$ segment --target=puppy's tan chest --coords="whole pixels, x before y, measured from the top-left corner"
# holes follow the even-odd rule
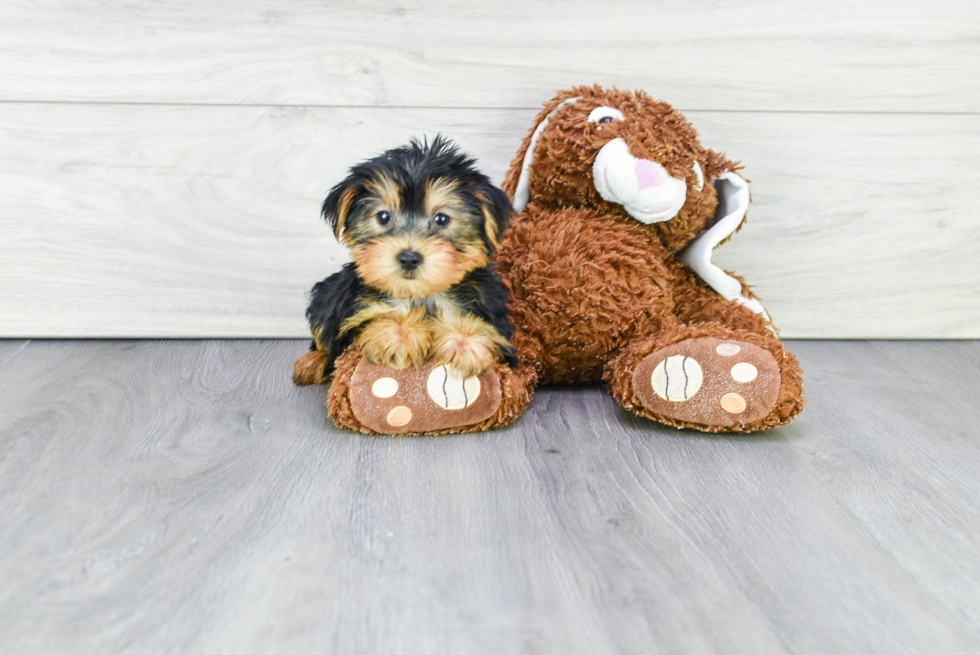
[[[424,298],[412,299],[392,299],[388,301],[391,313],[402,317],[417,312],[421,309],[425,311],[424,322],[448,321],[458,316],[459,312],[449,297],[445,294],[435,294]]]

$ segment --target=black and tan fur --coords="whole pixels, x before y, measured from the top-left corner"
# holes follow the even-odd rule
[[[353,262],[314,286],[307,314],[314,339],[309,353],[295,362],[294,379],[297,384],[323,383],[329,379],[336,358],[354,343],[372,363],[401,368],[430,361],[447,365],[463,377],[480,374],[502,358],[514,367],[517,358],[509,340],[514,331],[507,314],[508,293],[489,260],[513,213],[510,201],[451,142],[437,136],[431,144],[414,141],[353,167],[348,177],[330,191],[321,210],[339,240],[350,249]]]

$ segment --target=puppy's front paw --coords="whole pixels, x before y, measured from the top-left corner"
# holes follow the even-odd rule
[[[366,325],[356,342],[362,346],[365,357],[372,363],[397,369],[403,369],[410,365],[420,366],[427,360],[432,340],[432,331],[418,316],[411,315],[404,317],[379,318]]]
[[[446,365],[454,376],[464,379],[482,374],[493,366],[501,356],[501,348],[509,348],[509,344],[493,326],[475,316],[467,314],[447,320],[438,321],[434,326],[430,357],[430,361],[436,365]]]
[[[491,368],[498,358],[498,352],[495,344],[490,340],[484,337],[467,335],[456,332],[445,332],[438,336],[434,341],[431,353],[431,361],[436,365],[446,365],[454,377],[465,379],[474,376],[478,376]]]

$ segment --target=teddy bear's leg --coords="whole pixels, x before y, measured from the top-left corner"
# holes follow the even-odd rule
[[[709,432],[755,432],[787,423],[803,408],[801,369],[795,359],[773,335],[731,328],[715,323],[688,325],[678,323],[666,327],[656,335],[634,341],[606,366],[604,377],[622,406],[638,414],[666,424]]]
[[[364,358],[359,347],[354,346],[337,359],[327,401],[328,413],[337,425],[368,434],[443,434],[480,431],[506,425],[520,416],[531,399],[535,372],[529,368],[512,369],[505,363],[498,363],[483,374],[464,379],[455,377],[446,365],[414,367],[399,369],[372,364]]]
[[[672,291],[675,304],[674,313],[680,323],[691,325],[706,323],[716,323],[734,329],[746,330],[764,335],[774,335],[774,329],[767,316],[755,312],[744,305],[726,299],[678,262],[674,262],[674,286]],[[757,299],[746,283],[738,276],[728,272],[730,276],[738,280],[742,286],[742,295],[751,299]]]

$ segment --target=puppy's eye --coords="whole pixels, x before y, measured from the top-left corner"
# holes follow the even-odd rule
[[[382,225],[386,225],[391,221],[391,216],[389,212],[385,211],[380,211],[382,212],[378,212],[377,217],[378,222]]]
[[[435,215],[433,221],[436,225],[440,227],[444,227],[449,224],[450,218],[448,215],[441,213]]]

